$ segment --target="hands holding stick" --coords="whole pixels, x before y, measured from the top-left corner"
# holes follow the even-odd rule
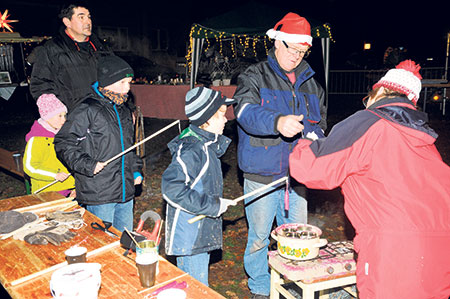
[[[259,193],[273,186],[277,186],[276,185],[288,180],[288,178],[289,177],[285,176],[271,183],[260,188],[254,190],[244,195],[239,197],[234,200],[236,203],[246,198],[250,197]],[[187,221],[191,224],[206,217],[205,215],[199,215],[197,216],[192,218]]]

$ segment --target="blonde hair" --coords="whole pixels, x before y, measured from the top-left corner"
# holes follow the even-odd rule
[[[370,99],[374,99],[377,100],[382,97],[406,97],[407,99],[407,95],[403,93],[389,89],[385,87],[380,87],[382,86],[378,87],[369,91],[368,95]],[[376,96],[378,92],[379,92],[380,88],[384,88],[383,92],[377,99]]]
[[[210,119],[218,117],[219,112],[226,112],[227,106],[225,105],[221,105],[219,108]],[[199,126],[199,128],[200,128],[204,130],[209,126],[209,119],[204,123]]]

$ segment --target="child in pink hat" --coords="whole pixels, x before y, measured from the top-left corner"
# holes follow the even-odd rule
[[[67,169],[59,160],[56,155],[53,141],[55,135],[65,122],[66,118],[67,110],[66,106],[53,94],[43,94],[38,98],[37,102],[40,118],[34,122],[29,133],[26,136],[27,143],[24,155],[23,162],[24,172],[31,178],[31,188],[33,193],[56,180],[58,182],[42,190],[42,192],[54,191],[58,191],[65,196],[75,196],[75,181]]]

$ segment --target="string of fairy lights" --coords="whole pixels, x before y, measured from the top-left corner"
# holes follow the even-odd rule
[[[205,53],[211,48],[211,40],[214,40],[218,47],[219,54],[223,56],[224,43],[229,43],[231,51],[231,57],[235,58],[239,55],[244,57],[249,56],[257,57],[257,47],[258,43],[262,43],[266,56],[273,42],[272,40],[265,35],[237,34],[211,29],[198,24],[193,24],[189,34],[189,45],[187,53],[185,57],[189,71],[191,71],[193,46],[194,38],[204,38],[205,42],[205,46],[203,50]],[[317,38],[322,37],[327,37],[333,42],[335,42],[331,33],[331,27],[326,23],[312,29],[312,36]],[[243,49],[240,51],[237,49]]]

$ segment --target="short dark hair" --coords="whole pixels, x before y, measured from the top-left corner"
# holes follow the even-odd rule
[[[87,3],[83,1],[79,1],[75,2],[72,2],[63,6],[58,16],[62,21],[63,18],[67,18],[70,20],[72,17],[74,13],[74,9],[80,7],[82,7],[88,9]]]

